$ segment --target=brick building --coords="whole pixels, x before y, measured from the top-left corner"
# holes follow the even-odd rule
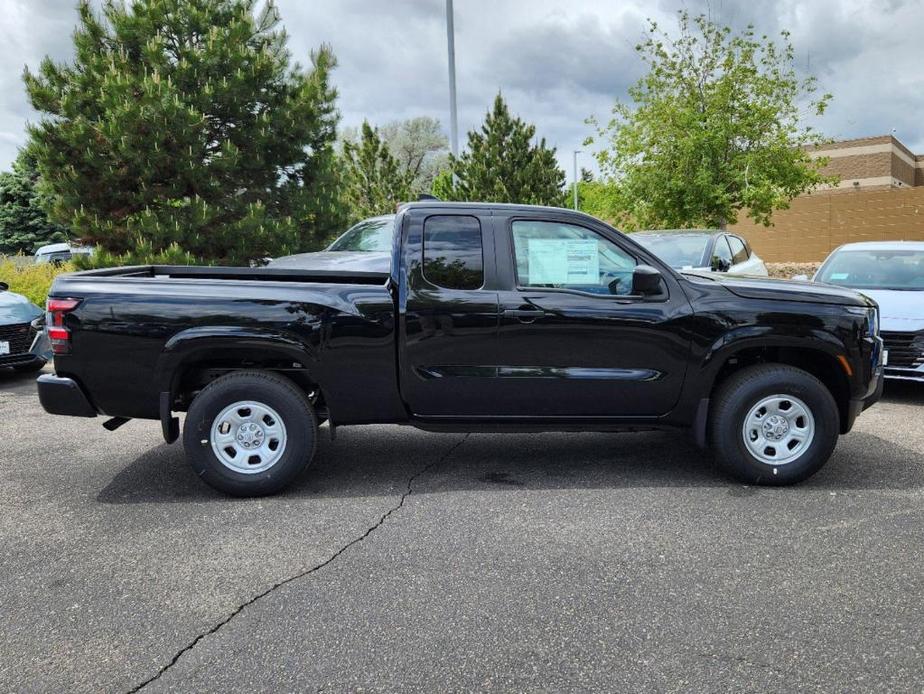
[[[834,187],[816,190],[793,200],[789,209],[776,212],[773,217],[774,227],[766,228],[743,217],[733,228],[747,238],[759,255],[769,262],[806,262],[822,260],[831,250],[844,243],[873,240],[924,240],[924,155],[916,155],[892,135],[886,135],[831,143],[811,150],[811,155],[829,159],[823,172],[838,175],[841,181]]]

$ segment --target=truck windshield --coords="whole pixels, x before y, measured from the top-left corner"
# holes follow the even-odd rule
[[[924,250],[865,250],[848,250],[837,252],[824,264],[816,277],[816,281],[858,289],[913,290],[924,290]]]
[[[395,216],[387,216],[365,220],[353,226],[328,247],[327,251],[348,251],[371,252],[391,251],[392,245]]]
[[[710,237],[705,234],[655,234],[635,233],[630,236],[644,247],[673,268],[695,267],[702,266],[705,249]]]

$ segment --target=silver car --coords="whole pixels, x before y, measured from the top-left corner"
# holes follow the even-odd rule
[[[769,273],[764,263],[750,247],[746,240],[735,234],[719,230],[656,230],[631,233],[631,238],[639,243],[675,269],[765,276]]]
[[[876,301],[879,306],[880,333],[887,351],[885,378],[924,382],[924,242],[864,242],[847,244],[836,249],[827,257],[812,280],[856,289]]]
[[[0,281],[0,368],[11,367],[20,371],[36,371],[42,368],[52,355],[51,347],[44,330],[44,313],[40,308],[21,295],[9,291],[7,285]]]

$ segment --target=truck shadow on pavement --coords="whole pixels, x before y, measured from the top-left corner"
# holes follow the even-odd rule
[[[286,491],[274,498],[288,499],[339,498],[397,495],[407,490],[408,478],[428,468],[414,483],[414,494],[483,490],[506,491],[576,489],[703,487],[726,488],[733,497],[782,491],[743,485],[727,478],[713,466],[710,455],[699,450],[685,434],[658,432],[627,434],[471,434],[430,434],[402,427],[353,427],[338,430],[338,441],[331,442],[324,427],[314,464]],[[831,460],[815,477],[785,493],[800,493],[844,489],[911,489],[924,487],[924,465],[921,454],[867,433],[856,432],[841,440]],[[206,486],[188,467],[180,444],[156,446],[125,467],[97,496],[97,501],[112,504],[236,501]]]

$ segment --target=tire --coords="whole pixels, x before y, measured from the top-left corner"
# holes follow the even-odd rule
[[[837,404],[827,387],[811,374],[795,367],[778,364],[763,364],[745,368],[731,376],[719,386],[711,410],[709,426],[710,441],[718,464],[725,472],[745,483],[768,485],[787,485],[803,481],[817,472],[829,459],[836,445],[840,430],[840,419]]]
[[[192,402],[185,421],[183,442],[187,457],[194,471],[210,486],[228,494],[245,497],[261,496],[276,493],[294,481],[314,458],[317,440],[317,424],[314,412],[304,392],[288,379],[272,373],[260,371],[238,371],[217,379],[204,388]]]

